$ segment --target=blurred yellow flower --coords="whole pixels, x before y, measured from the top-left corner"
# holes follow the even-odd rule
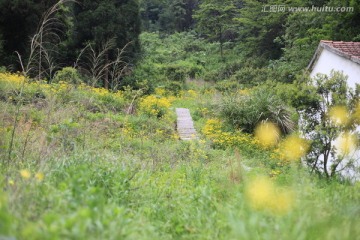
[[[285,214],[290,211],[293,206],[294,206],[295,202],[294,192],[292,190],[288,189],[277,189],[271,207],[271,212],[278,215],[282,215]]]
[[[355,135],[349,132],[344,132],[346,133],[342,133],[337,139],[335,144],[341,155],[348,155],[352,153],[356,150],[357,146],[357,139]]]
[[[303,139],[296,135],[292,135],[288,137],[280,144],[280,150],[281,156],[285,159],[283,160],[291,161],[295,161],[299,160],[306,155],[309,149],[309,145],[307,141]]]
[[[278,127],[274,124],[270,122],[266,122],[258,125],[255,130],[255,134],[256,140],[257,138],[262,146],[268,147],[276,145],[279,139],[280,135],[280,131]]]
[[[257,209],[261,209],[266,208],[269,204],[270,201],[272,201],[274,186],[271,181],[267,178],[263,177],[258,177],[252,181],[248,184],[246,194],[250,203],[253,208]]]
[[[328,114],[330,118],[330,119],[334,124],[338,126],[342,126],[347,124],[349,120],[349,114],[348,110],[346,106],[335,106],[330,109]]]
[[[29,170],[23,169],[25,170],[20,170],[20,175],[25,179],[29,179],[31,176],[31,174]]]
[[[39,172],[35,174],[35,177],[37,181],[41,182],[44,178],[44,174],[41,172]]]
[[[248,184],[246,188],[246,193],[247,199],[252,208],[259,210],[264,210],[268,211],[273,214],[282,215],[290,211],[294,204],[294,192],[288,189],[283,189],[276,186],[269,178],[263,177],[257,177]]]

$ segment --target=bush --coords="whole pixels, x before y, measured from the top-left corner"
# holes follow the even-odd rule
[[[283,133],[288,133],[292,131],[294,127],[294,123],[291,119],[292,111],[275,95],[263,88],[259,88],[251,91],[250,94],[237,95],[229,95],[223,98],[219,111],[223,118],[231,125],[236,128],[241,128],[244,132],[252,133],[258,124],[263,121],[271,121],[279,126]]]
[[[57,83],[61,81],[68,83],[70,83],[76,85],[81,83],[82,81],[79,74],[75,68],[70,67],[66,67],[61,70],[56,72],[56,73],[53,79],[52,80],[53,83]]]
[[[142,113],[149,116],[153,116],[159,118],[161,118],[169,112],[169,107],[171,106],[171,102],[168,98],[162,97],[158,97],[153,95],[149,95],[141,100],[139,106],[140,113]]]
[[[269,69],[263,68],[259,68],[245,67],[235,73],[231,78],[232,81],[235,81],[242,85],[246,87],[251,87],[256,86],[267,81],[269,79],[270,73]]]
[[[191,78],[195,78],[196,76],[202,72],[202,67],[190,62],[186,61],[180,61],[178,62],[173,64],[169,64],[169,65],[165,67],[165,74],[168,79],[174,81],[184,82],[187,77]]]
[[[179,95],[181,90],[182,90],[182,84],[178,82],[173,81],[169,82],[169,83],[165,85],[165,90],[172,93],[173,95],[177,96]]]
[[[221,81],[216,83],[215,88],[220,91],[222,92],[235,91],[242,88],[241,87],[236,81],[232,81],[224,80],[226,81]]]
[[[5,101],[9,101],[13,103],[22,103],[20,104],[34,103],[42,99],[46,98],[44,89],[41,86],[42,82],[28,82],[30,80],[19,74],[14,74],[4,72],[6,73],[0,73],[0,99]],[[24,89],[23,86],[27,86]]]

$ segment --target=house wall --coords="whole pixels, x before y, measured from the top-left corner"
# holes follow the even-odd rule
[[[356,83],[360,84],[360,65],[351,61],[351,60],[347,59],[329,51],[325,49],[324,48],[321,54],[310,75],[312,77],[314,77],[317,73],[321,73],[329,75],[332,69],[339,71],[343,71],[348,77],[348,86],[354,89],[355,87],[355,83]]]

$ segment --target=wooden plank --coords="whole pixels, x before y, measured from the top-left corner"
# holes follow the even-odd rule
[[[183,108],[178,108],[176,109],[177,119],[177,129],[179,136],[181,140],[191,140],[196,139],[198,138],[197,133],[194,127],[193,122],[189,109]]]

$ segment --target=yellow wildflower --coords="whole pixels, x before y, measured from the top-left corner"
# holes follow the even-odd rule
[[[194,98],[198,96],[196,95],[198,95],[196,91],[190,89],[190,90],[187,91],[187,95],[191,98]]]
[[[266,122],[258,125],[255,130],[255,138],[259,140],[260,144],[266,147],[274,146],[278,142],[280,135],[280,131],[278,127],[274,124],[270,122]]]
[[[29,170],[23,169],[24,170],[20,170],[20,175],[25,179],[29,179],[31,176],[31,174]]]
[[[329,110],[329,114],[330,119],[335,125],[339,126],[343,126],[347,124],[349,120],[349,113],[347,108],[345,107],[347,106],[334,106]]]
[[[166,90],[164,88],[158,87],[159,88],[155,88],[155,94],[161,96],[165,96],[166,94]]]
[[[258,177],[248,184],[246,193],[252,207],[256,209],[261,209],[265,208],[269,205],[268,203],[272,201],[274,187],[271,181],[268,179],[264,177]]]
[[[241,95],[245,95],[246,96],[250,94],[250,90],[248,89],[242,89],[237,92]]]
[[[139,108],[140,112],[148,115],[153,116],[160,118],[162,117],[169,112],[169,108],[171,105],[171,100],[167,98],[163,97],[158,97],[153,95],[149,95],[141,100],[139,106]]]
[[[35,174],[35,176],[36,180],[40,182],[43,181],[44,177],[44,174],[41,172],[39,172]]]
[[[280,144],[280,154],[283,158],[284,160],[291,161],[296,161],[300,159],[306,155],[309,149],[309,145],[307,141],[295,135],[292,135],[288,137]]]
[[[281,215],[287,213],[292,207],[294,203],[294,196],[292,191],[288,189],[282,189],[277,187],[269,178],[263,177],[257,177],[248,184],[246,188],[246,195],[249,202],[252,207],[257,210],[265,210],[270,212],[274,214]]]

